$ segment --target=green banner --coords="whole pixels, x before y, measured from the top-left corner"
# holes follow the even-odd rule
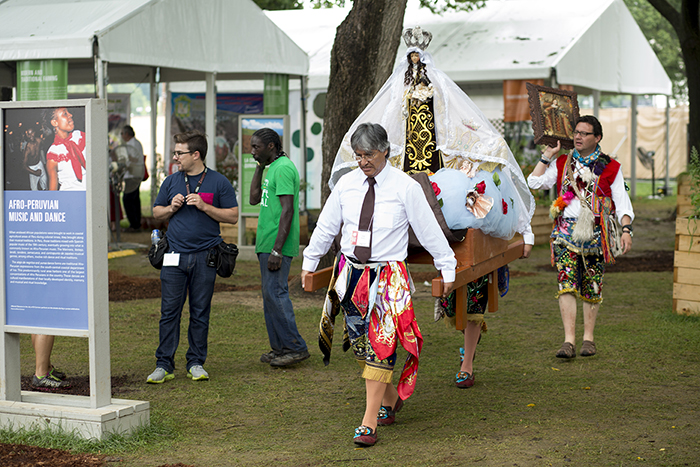
[[[264,114],[271,115],[284,115],[288,114],[289,93],[288,82],[288,75],[284,74],[276,74],[266,73],[264,76]]]
[[[17,100],[22,101],[67,99],[68,71],[68,61],[65,59],[57,59],[53,60],[41,60],[17,61]]]

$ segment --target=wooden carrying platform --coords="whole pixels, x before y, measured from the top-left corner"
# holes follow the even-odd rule
[[[497,311],[499,294],[496,274],[497,269],[521,257],[523,253],[524,242],[520,240],[512,243],[483,234],[480,230],[470,229],[462,242],[450,244],[457,260],[456,277],[454,285],[456,293],[456,328],[460,330],[466,327],[466,302],[467,296],[466,285],[484,275],[488,275],[488,286],[489,296],[488,307],[490,312]],[[310,274],[306,277],[305,290],[311,292],[328,286],[332,275],[332,266]],[[433,264],[433,259],[427,251],[408,256],[407,262],[418,264]],[[443,288],[443,281],[440,276],[432,280],[432,295],[440,298]]]

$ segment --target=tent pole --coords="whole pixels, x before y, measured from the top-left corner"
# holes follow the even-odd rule
[[[205,110],[205,129],[207,137],[209,149],[206,158],[206,165],[212,169],[216,169],[216,153],[215,149],[216,137],[216,129],[215,125],[216,119],[216,72],[205,73],[206,85]]]
[[[633,200],[636,196],[636,161],[637,129],[637,95],[633,94],[631,96],[631,140],[630,163],[631,174],[630,179],[631,180],[630,195]]]
[[[306,213],[307,207],[307,190],[306,186],[307,178],[307,159],[306,136],[306,115],[307,93],[308,93],[307,86],[308,76],[300,76],[300,104],[301,109],[300,122],[300,145],[301,182],[305,188],[300,191],[300,207],[302,213]]]
[[[670,161],[670,102],[670,96],[666,96],[666,107],[665,111],[666,121],[665,129],[666,133],[666,138],[665,145],[666,151],[665,164],[666,168],[665,172],[664,195],[665,197],[671,193],[669,189],[670,181],[670,169],[669,165]]]
[[[593,115],[597,118],[599,118],[600,108],[600,96],[601,98],[600,90],[593,90]]]
[[[150,170],[151,184],[153,188],[157,183],[157,158],[156,154],[157,140],[157,107],[158,97],[157,95],[158,85],[157,81],[159,72],[157,67],[152,67],[150,74],[150,105],[151,107],[150,116],[151,152],[151,166]],[[151,210],[155,200],[155,190],[151,188]]]
[[[106,99],[105,74],[105,69],[106,65],[98,55],[97,60],[97,99]]]

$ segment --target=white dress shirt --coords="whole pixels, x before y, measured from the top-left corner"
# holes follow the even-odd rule
[[[387,164],[375,178],[375,207],[372,227],[371,254],[369,262],[404,261],[407,255],[409,223],[421,245],[433,256],[435,267],[441,271],[444,282],[453,282],[455,278],[456,259],[426,199],[420,184],[403,172]],[[321,258],[328,250],[335,237],[342,227],[341,251],[344,255],[353,257],[355,245],[352,244],[352,232],[357,231],[363,201],[368,188],[367,177],[361,170],[356,169],[342,177],[337,183],[322,210],[308,246],[304,250],[303,270],[315,271]]]
[[[632,204],[625,188],[624,178],[621,166],[611,186],[612,199],[615,205],[616,215],[618,222],[622,223],[622,217],[627,214],[630,218],[631,223],[634,219],[634,214]],[[549,189],[556,185],[558,174],[555,159],[549,165],[543,175],[539,176],[529,175],[527,180],[530,188],[535,189]],[[576,195],[564,210],[562,216],[565,218],[578,218],[580,213],[581,207],[580,201]],[[584,166],[574,159],[574,164],[573,171],[576,172]]]

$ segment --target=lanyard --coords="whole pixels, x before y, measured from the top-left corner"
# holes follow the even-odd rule
[[[208,169],[206,166],[201,176],[194,191],[195,194],[197,194],[207,173]],[[188,175],[185,172],[184,177],[184,178],[186,186],[187,194],[191,194]]]

